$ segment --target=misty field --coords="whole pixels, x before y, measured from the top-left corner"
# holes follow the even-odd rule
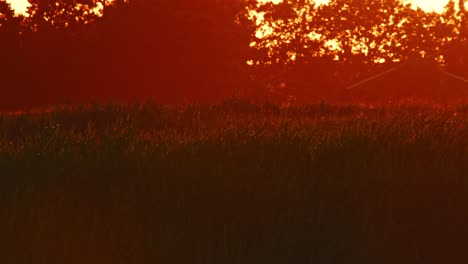
[[[138,105],[92,105],[73,108],[62,107],[50,111],[0,115],[0,258],[2,263],[201,263],[239,264],[366,263],[466,263],[468,257],[468,105],[455,107],[330,105],[322,104],[282,108],[270,104],[260,105],[234,100],[218,105],[161,106],[149,103]]]

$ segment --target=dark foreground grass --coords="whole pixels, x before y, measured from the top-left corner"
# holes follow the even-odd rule
[[[94,106],[0,117],[0,263],[231,263],[247,264],[358,263],[466,263],[468,259],[468,115],[465,106],[454,109],[436,109],[417,107],[370,108],[354,106],[329,106],[324,104],[282,109],[270,105],[260,106],[239,102],[233,102],[222,105],[208,106],[164,107],[150,104],[138,106]]]

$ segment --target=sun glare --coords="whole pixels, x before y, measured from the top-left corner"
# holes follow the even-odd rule
[[[433,11],[439,13],[443,12],[444,7],[447,5],[448,1],[449,0],[412,0],[407,2],[412,4],[416,7],[420,7],[422,9],[427,12],[431,12]]]
[[[29,0],[6,0],[6,2],[10,4],[15,13],[19,15],[25,15],[30,4],[28,1]]]

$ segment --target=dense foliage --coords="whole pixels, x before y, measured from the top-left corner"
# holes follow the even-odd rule
[[[437,109],[412,105],[385,107],[314,105],[281,109],[273,105],[256,105],[233,100],[222,105],[188,105],[184,107],[168,107],[150,104],[133,106],[97,105],[72,109],[67,108],[41,113],[27,113],[0,116],[0,227],[2,234],[0,257],[7,263],[309,263],[369,263],[444,262],[459,263],[468,260],[466,249],[468,234],[465,227],[468,220],[468,119],[466,106]]]
[[[246,15],[257,28],[257,33],[254,37],[252,45],[257,51],[258,57],[252,57],[254,65],[282,63],[311,63],[318,58],[334,59],[340,63],[350,64],[370,64],[405,60],[420,57],[429,57],[433,60],[440,62],[445,61],[449,52],[457,52],[461,57],[467,53],[459,47],[455,48],[455,44],[466,46],[466,1],[449,1],[443,14],[425,12],[399,0],[364,0],[359,1],[351,0],[331,0],[327,5],[316,5],[314,0],[286,0],[276,4],[269,2],[251,4]]]

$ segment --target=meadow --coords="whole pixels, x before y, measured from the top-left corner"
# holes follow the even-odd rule
[[[255,104],[236,99],[215,105],[164,106],[151,103],[132,105],[97,104],[72,107],[57,107],[49,111],[0,114],[0,256],[2,263],[201,263],[239,264],[366,263],[467,263],[468,254],[468,106],[440,107],[417,105],[331,105],[324,103],[282,108],[271,104]]]

